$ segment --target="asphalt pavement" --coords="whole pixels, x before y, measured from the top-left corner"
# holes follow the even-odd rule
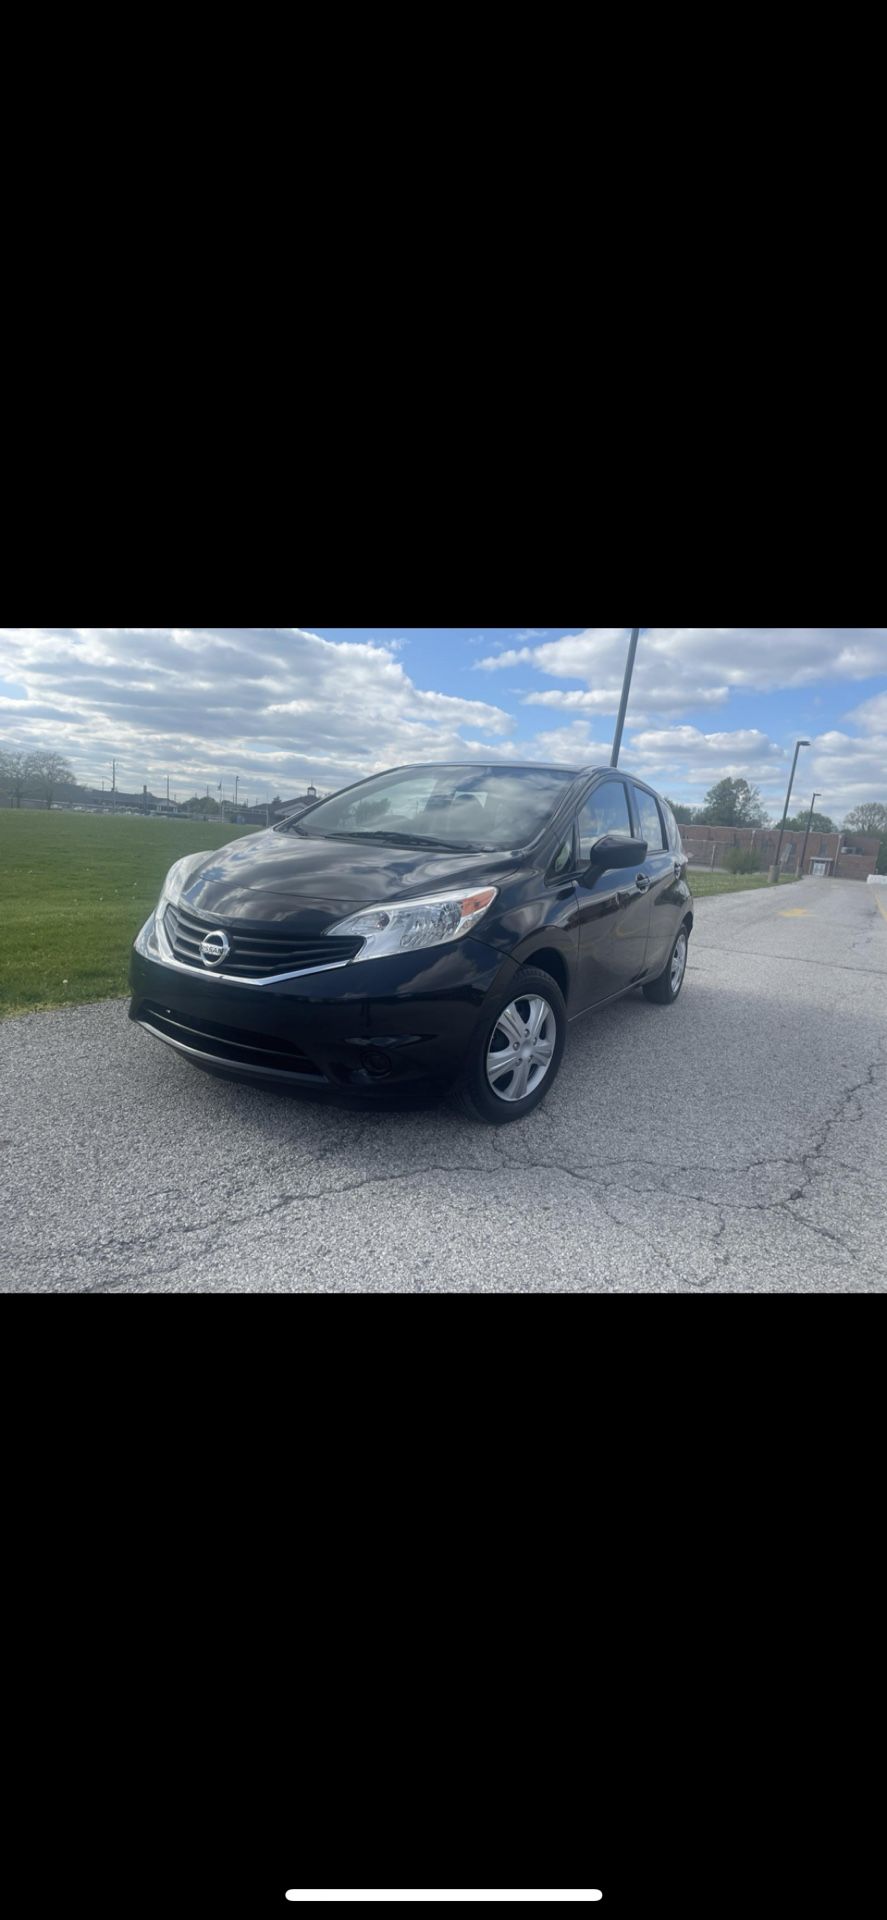
[[[887,889],[811,878],[795,886],[699,901],[686,986],[674,1009],[659,1009],[636,994],[573,1025],[564,1066],[548,1100],[525,1121],[496,1131],[471,1123],[446,1104],[408,1111],[353,1110],[222,1082],[196,1072],[128,1022],[125,1002],[110,1002],[0,1022],[0,1290],[8,1292],[757,1292],[887,1292]]]

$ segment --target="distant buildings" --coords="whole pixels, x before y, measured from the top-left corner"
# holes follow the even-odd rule
[[[107,789],[62,783],[57,790],[53,803],[55,810],[97,812],[136,813],[153,817],[177,817],[209,820],[263,827],[267,824],[276,824],[286,817],[303,811],[324,797],[313,785],[304,793],[287,798],[249,805],[226,798],[220,803],[215,794],[205,800],[200,796],[194,796],[181,804],[156,795],[145,787],[139,793]],[[46,801],[28,793],[21,798],[22,809],[45,808]]]
[[[783,839],[780,865],[783,872],[796,873],[803,854],[803,873],[819,876],[866,880],[876,869],[880,846],[878,838],[843,831],[827,834],[811,831],[804,854],[805,832],[786,829]],[[775,861],[779,833],[777,828],[747,828],[713,827],[701,825],[681,825],[681,839],[692,864],[713,869],[720,867],[727,852],[735,848],[760,854],[762,871]]]

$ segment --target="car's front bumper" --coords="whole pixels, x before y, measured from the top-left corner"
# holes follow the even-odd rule
[[[458,1080],[468,1048],[491,990],[515,971],[514,963],[470,935],[448,946],[300,974],[262,985],[233,982],[207,972],[172,966],[149,952],[141,935],[130,960],[131,1018],[195,1064],[262,1082],[381,1095],[395,1087],[424,1082],[443,1092]]]

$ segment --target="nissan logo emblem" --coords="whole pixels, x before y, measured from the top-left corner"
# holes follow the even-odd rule
[[[231,951],[230,942],[226,934],[222,931],[216,931],[206,936],[202,942],[200,951],[203,962],[208,967],[215,967],[221,965]]]

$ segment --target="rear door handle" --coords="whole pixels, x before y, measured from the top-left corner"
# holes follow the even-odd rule
[[[639,893],[645,893],[649,888],[651,883],[649,877],[643,873],[639,873],[636,880],[636,888]]]

